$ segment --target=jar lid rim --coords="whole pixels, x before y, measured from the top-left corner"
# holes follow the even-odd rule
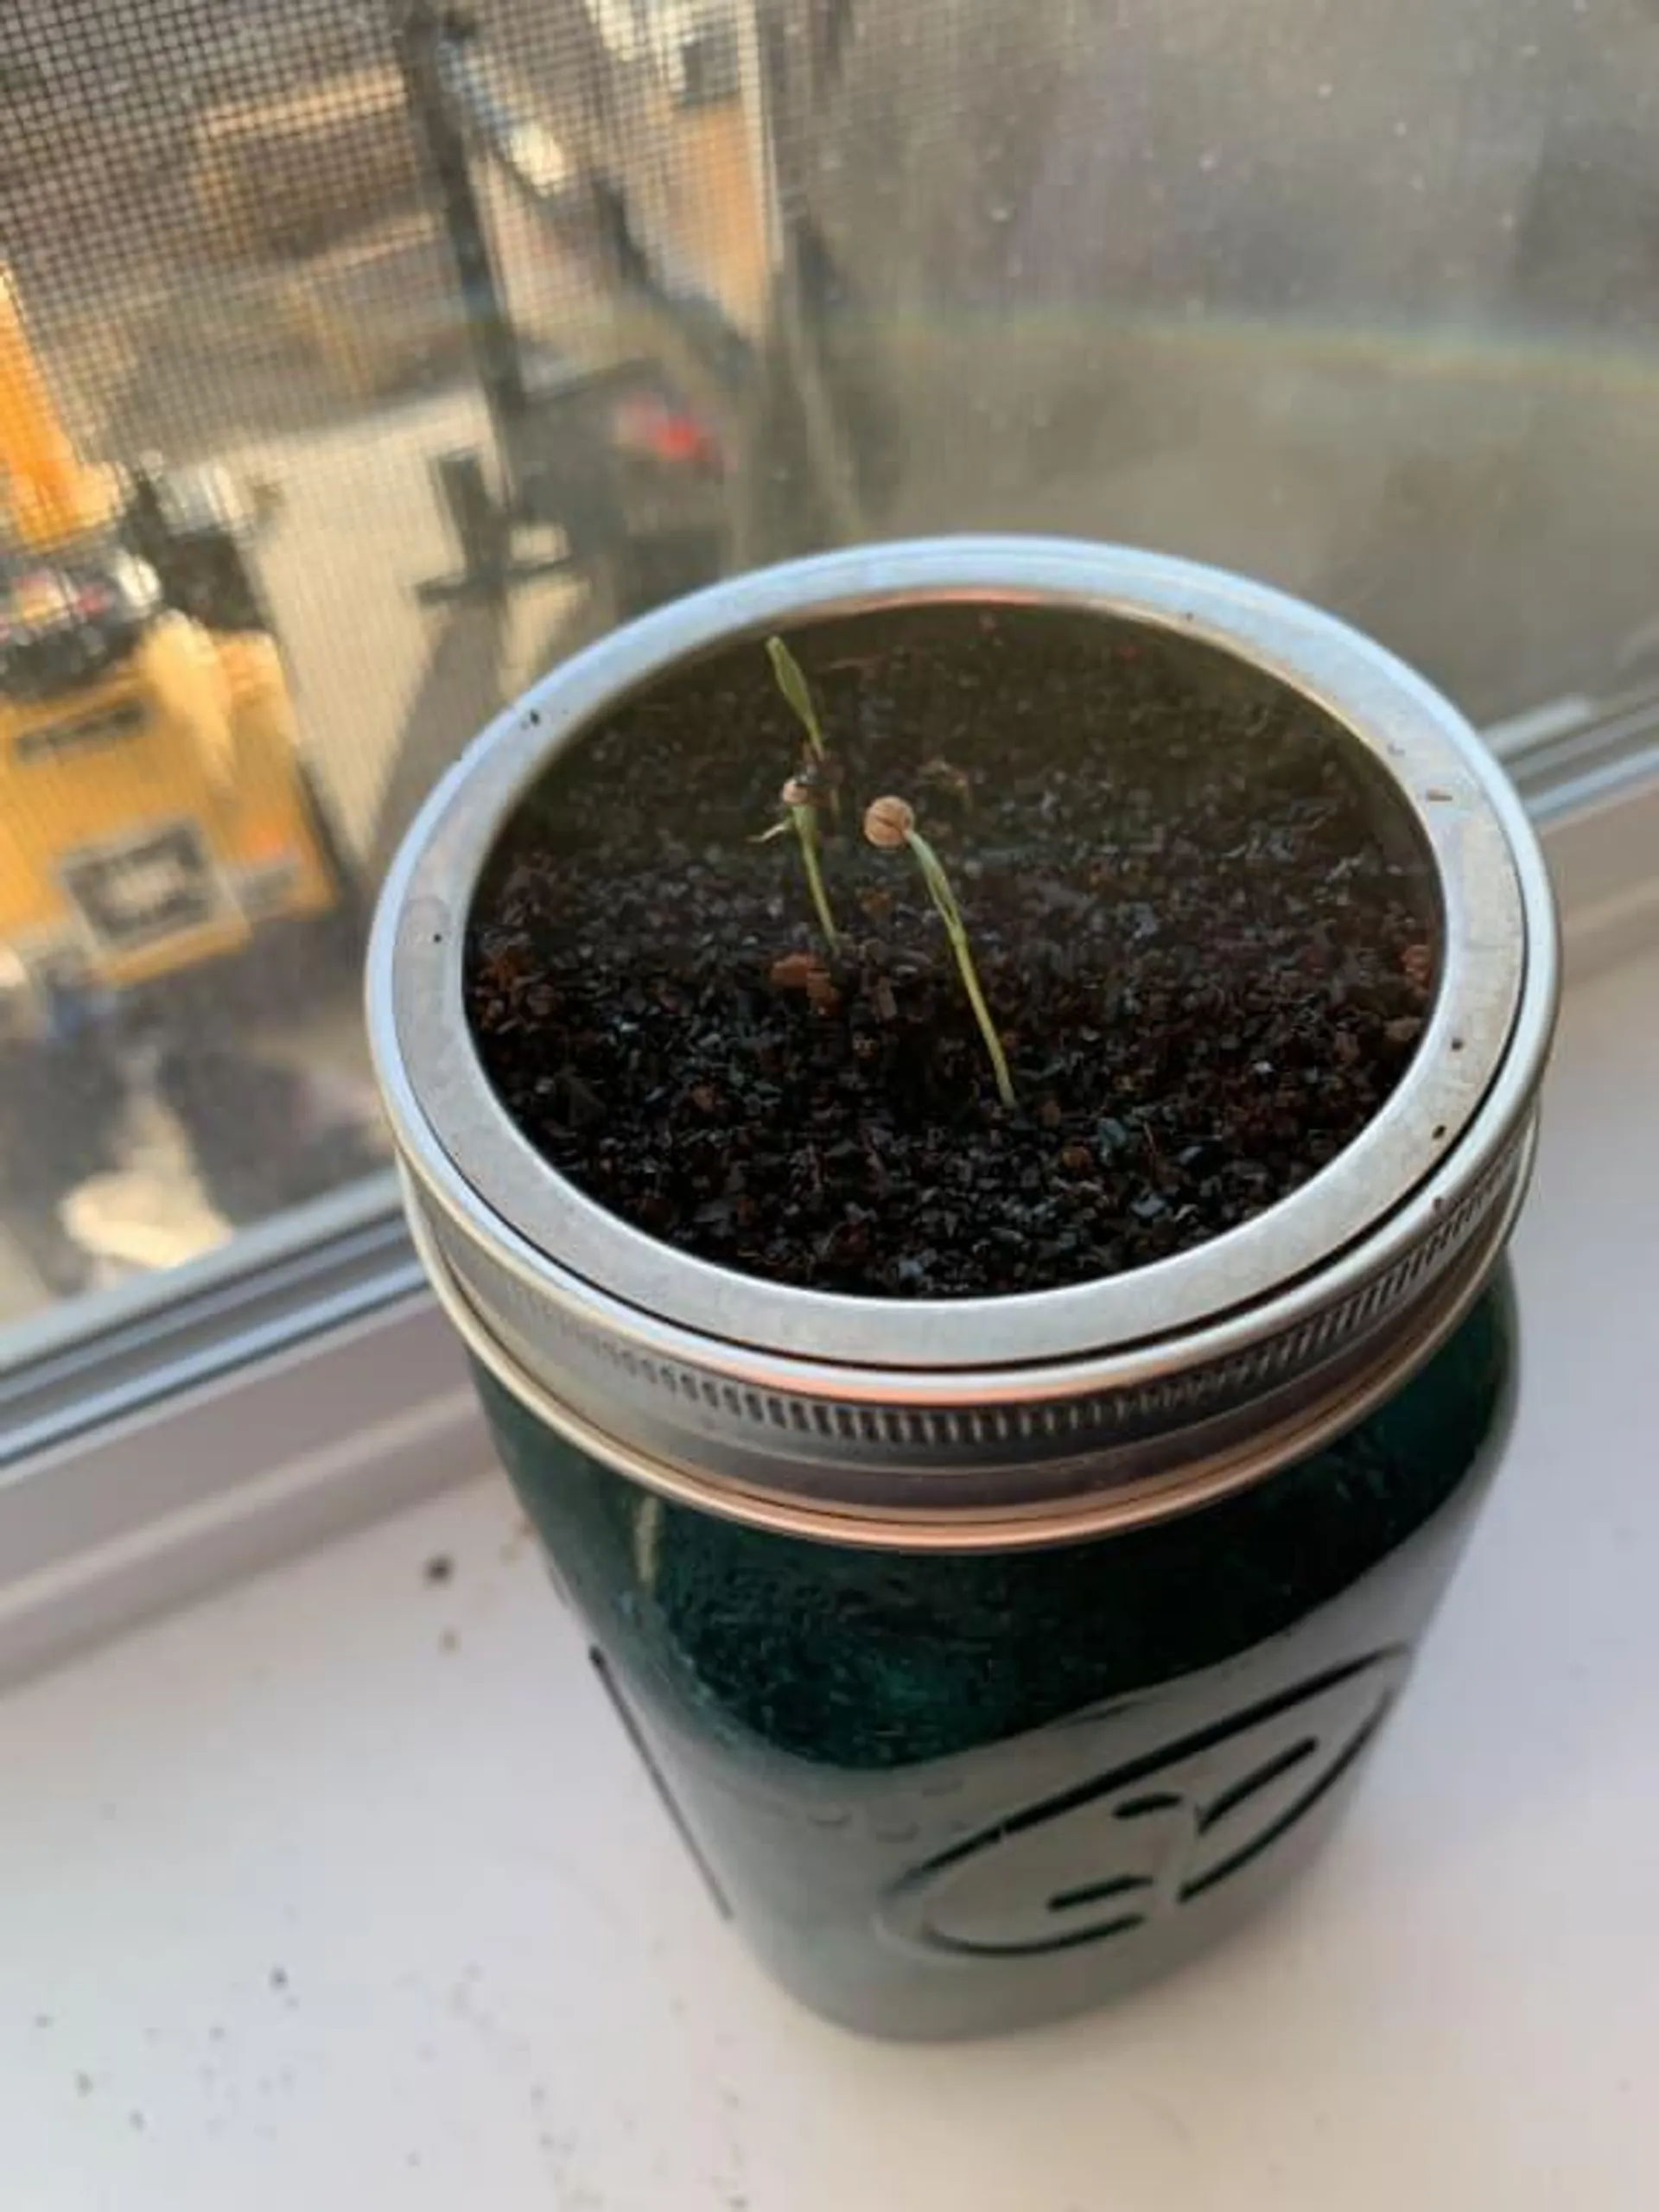
[[[1502,769],[1459,713],[1402,662],[1338,620],[1266,587],[1166,556],[1064,540],[960,537],[853,550],[748,574],[661,610],[563,663],[482,734],[433,793],[392,865],[377,916],[367,982],[371,1041],[408,1189],[480,1319],[556,1388],[569,1373],[569,1332],[597,1332],[634,1359],[714,1378],[714,1400],[683,1408],[689,1428],[709,1443],[733,1420],[721,1391],[766,1390],[787,1373],[811,1396],[814,1373],[858,1371],[898,1402],[944,1406],[971,1395],[976,1374],[1096,1362],[1161,1346],[1173,1374],[1186,1363],[1182,1344],[1225,1319],[1281,1323],[1287,1300],[1336,1313],[1365,1280],[1390,1278],[1486,1190],[1529,1120],[1554,1014],[1557,962],[1553,903],[1535,836]],[[1167,1261],[1068,1288],[957,1300],[868,1300],[776,1285],[672,1249],[599,1207],[537,1155],[498,1101],[469,1039],[462,995],[463,943],[474,885],[516,804],[550,760],[637,690],[718,645],[886,608],[951,601],[1068,609],[1141,624],[1216,648],[1309,699],[1373,759],[1409,813],[1434,864],[1446,925],[1439,989],[1413,1062],[1374,1121],[1303,1186],[1251,1221]]]

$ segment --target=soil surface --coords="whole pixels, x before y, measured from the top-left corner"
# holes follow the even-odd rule
[[[549,1161],[596,1201],[670,1244],[746,1273],[844,1294],[954,1298],[1055,1287],[1147,1264],[1207,1240],[1273,1205],[1333,1158],[1378,1110],[1411,1059],[1434,986],[1440,928],[1429,859],[1352,747],[1323,715],[1207,648],[1045,612],[952,608],[866,619],[793,635],[841,779],[841,822],[821,810],[824,880],[842,944],[832,954],[817,930],[795,837],[758,843],[803,747],[759,642],[724,654],[617,711],[527,801],[478,893],[468,942],[467,1005],[482,1062],[507,1111]],[[910,852],[875,850],[857,834],[864,804],[887,792],[910,799],[957,892],[1018,1096],[1005,1111],[950,947]]]

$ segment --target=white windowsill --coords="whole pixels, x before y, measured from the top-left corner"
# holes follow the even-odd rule
[[[7,1931],[0,2013],[0,2139],[4,2202],[22,2212],[287,2212],[296,2204],[585,2212],[933,2212],[1470,2211],[1647,2211],[1659,2198],[1659,2140],[1647,2080],[1659,2038],[1659,1905],[1650,1841],[1659,1815],[1659,1616],[1650,1588],[1659,1510],[1651,1470],[1659,1319],[1659,954],[1580,984],[1567,1007],[1537,1191],[1520,1241],[1527,1387],[1513,1453],[1402,1714],[1335,1851],[1301,1890],[1214,1959],[1111,2014],[1005,2044],[934,2050],[867,2046],[815,2024],[769,1989],[718,1922],[596,1691],[499,1479],[486,1478],[82,1658],[0,1703],[0,1881]]]

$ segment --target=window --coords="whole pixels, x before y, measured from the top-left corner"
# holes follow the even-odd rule
[[[992,526],[1122,537],[1252,570],[1344,612],[1417,663],[1487,726],[1554,831],[1570,923],[1605,944],[1647,925],[1658,905],[1659,18],[1639,0],[1408,0],[1382,13],[1334,0],[1010,8],[995,0],[304,0],[229,9],[206,0],[10,0],[0,28],[0,1384],[10,1465],[24,1472],[272,1355],[405,1311],[416,1281],[398,1226],[356,1012],[361,931],[380,869],[421,795],[467,737],[532,677],[601,627],[735,568],[860,536]],[[334,1371],[335,1429],[389,1389],[368,1352]],[[37,1567],[74,1514],[32,1522]]]

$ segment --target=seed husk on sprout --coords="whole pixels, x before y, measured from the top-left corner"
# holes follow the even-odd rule
[[[917,862],[928,891],[950,938],[964,988],[989,1057],[1000,1099],[1007,1109],[1017,1103],[1005,1052],[982,993],[963,918],[944,867],[935,850],[917,828],[914,808],[900,796],[887,795],[874,800],[866,810],[862,828],[868,842],[886,851],[908,848]]]
[[[864,836],[870,844],[884,849],[900,849],[914,834],[915,820],[914,809],[902,798],[887,795],[872,801],[866,810],[863,824]]]

